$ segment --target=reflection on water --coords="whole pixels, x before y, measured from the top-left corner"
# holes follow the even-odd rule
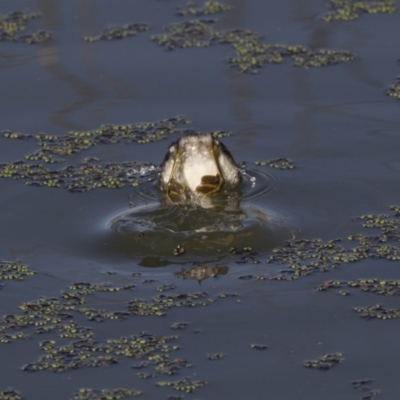
[[[197,280],[199,283],[204,280],[208,278],[214,278],[223,275],[227,275],[229,268],[226,266],[216,266],[210,267],[199,265],[188,269],[182,268],[182,270],[174,273],[176,277],[184,279],[190,279]]]

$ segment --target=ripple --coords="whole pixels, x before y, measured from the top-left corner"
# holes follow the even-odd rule
[[[243,171],[243,183],[237,191],[224,192],[214,197],[199,199],[199,204],[171,206],[159,201],[159,193],[156,182],[147,183],[134,191],[135,207],[123,211],[108,218],[102,231],[100,240],[96,239],[96,251],[110,256],[135,257],[153,258],[163,259],[162,263],[152,262],[150,266],[158,266],[195,260],[219,257],[228,255],[231,248],[251,247],[262,253],[276,247],[291,236],[291,230],[282,223],[283,219],[276,211],[264,207],[260,208],[252,203],[256,200],[273,195],[278,190],[277,179],[273,174],[258,170],[247,169]],[[174,256],[174,249],[178,246],[184,247],[185,251],[180,257]]]

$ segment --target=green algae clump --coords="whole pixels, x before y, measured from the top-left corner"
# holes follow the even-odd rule
[[[150,30],[150,25],[145,23],[135,23],[131,24],[127,24],[119,26],[120,25],[110,25],[105,28],[99,35],[95,36],[85,36],[84,40],[88,42],[107,41],[117,40],[129,37],[134,37],[140,32],[144,32]]]
[[[150,38],[160,46],[170,50],[190,48],[200,48],[220,44],[228,44],[234,49],[234,55],[228,58],[228,63],[235,69],[243,73],[257,73],[262,66],[268,63],[282,63],[285,58],[292,58],[295,66],[307,68],[312,67],[318,67],[350,61],[355,57],[349,52],[339,52],[327,49],[312,51],[307,47],[300,45],[272,44],[264,43],[259,35],[249,30],[222,30],[214,29],[214,25],[218,21],[214,19],[197,19],[171,24],[165,28],[166,33],[158,35],[154,35]]]
[[[23,134],[10,131],[3,132],[3,137],[11,139],[28,140],[36,140],[40,148],[38,152],[24,157],[30,161],[42,161],[49,163],[64,161],[63,157],[69,156],[91,148],[98,145],[111,144],[127,144],[132,143],[143,144],[158,141],[164,139],[174,133],[185,134],[185,130],[176,128],[180,124],[188,124],[191,122],[180,116],[162,120],[152,123],[140,123],[121,125],[102,124],[98,129],[87,131],[72,131],[65,135],[58,136],[39,133],[34,135],[30,134]]]
[[[328,22],[340,20],[349,21],[357,19],[363,14],[391,14],[396,12],[396,3],[392,0],[365,0],[361,1],[355,0],[329,0],[328,7],[332,10],[324,14],[323,19]]]
[[[393,97],[396,99],[400,100],[400,77],[398,77],[396,83],[392,84],[388,90],[387,93],[388,96]]]
[[[318,359],[311,360],[305,361],[303,365],[308,368],[312,368],[322,370],[327,370],[331,368],[333,366],[343,362],[344,361],[343,354],[339,352],[335,353],[329,353],[324,355]]]
[[[182,391],[187,393],[191,393],[200,388],[205,386],[208,383],[204,381],[193,381],[189,378],[183,378],[183,379],[176,381],[161,381],[157,383],[157,386],[162,387],[170,387],[177,391]]]
[[[294,169],[295,167],[293,161],[287,158],[275,158],[265,161],[256,161],[255,164],[259,166],[267,166],[275,169],[279,169],[283,170],[288,169]]]
[[[177,12],[177,15],[184,16],[192,15],[199,16],[211,15],[231,10],[230,6],[217,1],[206,1],[202,6],[198,7],[195,6],[195,3],[189,3],[187,8],[181,9]]]
[[[6,14],[0,14],[0,41],[19,42],[30,44],[40,43],[51,39],[51,34],[46,31],[40,30],[29,33],[25,33],[27,23],[35,19],[40,18],[41,14],[37,12],[33,13],[29,13],[21,11],[17,11]]]
[[[0,392],[0,400],[21,400],[23,399],[20,393],[20,392],[17,391],[13,389],[7,389],[9,390],[1,391]]]
[[[20,281],[25,279],[26,277],[35,275],[35,271],[31,269],[26,265],[21,263],[9,262],[0,260],[0,280],[16,280]]]
[[[80,388],[74,395],[71,400],[117,400],[136,397],[142,394],[142,392],[132,389],[123,388],[109,389],[100,389],[84,388]]]

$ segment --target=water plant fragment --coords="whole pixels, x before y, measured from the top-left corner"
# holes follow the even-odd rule
[[[99,35],[93,36],[85,36],[84,40],[88,42],[106,41],[117,40],[129,37],[134,37],[140,32],[144,32],[150,30],[150,25],[146,23],[132,23],[134,24],[116,25],[110,25],[103,29]]]
[[[27,24],[31,21],[41,17],[41,13],[37,12],[31,13],[20,11],[16,11],[6,14],[0,14],[0,41],[17,42],[32,44],[44,42],[51,39],[51,35],[48,31],[40,30],[34,31],[30,33],[26,32]]]
[[[328,22],[337,21],[337,20],[350,21],[357,19],[363,14],[391,14],[396,12],[396,3],[392,0],[361,0],[363,1],[355,0],[329,0],[328,5],[331,11],[324,14],[323,19]]]
[[[187,16],[191,15],[196,16],[203,16],[216,14],[222,12],[231,10],[231,6],[217,1],[205,1],[202,6],[196,6],[196,2],[189,2],[186,8],[181,8],[176,14],[182,16]]]
[[[328,353],[317,359],[305,361],[303,365],[308,368],[311,368],[323,370],[327,370],[331,368],[331,367],[344,361],[343,354],[339,352],[335,353]]]
[[[161,46],[169,50],[192,48],[199,48],[225,44],[230,45],[234,52],[232,56],[228,58],[228,63],[239,72],[246,73],[257,73],[262,66],[269,63],[282,63],[285,58],[292,58],[295,66],[307,68],[312,67],[318,67],[336,64],[353,60],[355,55],[347,51],[342,52],[326,49],[322,49],[314,51],[303,45],[275,44],[265,43],[261,36],[249,30],[222,30],[215,28],[216,19],[197,19],[168,25],[165,29],[166,33],[151,36],[151,39]]]

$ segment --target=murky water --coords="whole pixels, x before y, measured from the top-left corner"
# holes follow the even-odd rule
[[[398,101],[385,94],[400,73],[398,36],[400,32],[400,13],[364,15],[353,21],[327,23],[321,18],[326,9],[325,1],[285,1],[231,0],[232,10],[218,15],[222,29],[249,29],[263,36],[266,43],[303,44],[315,49],[351,50],[357,57],[354,61],[321,68],[297,68],[288,60],[281,64],[265,64],[257,75],[241,74],[226,63],[233,51],[227,44],[199,49],[167,51],[150,41],[150,35],[162,33],[164,25],[184,20],[174,13],[185,1],[51,1],[47,0],[14,2],[6,0],[0,4],[0,13],[27,8],[44,14],[27,25],[29,30],[44,29],[53,32],[54,40],[34,45],[0,42],[0,129],[31,134],[65,135],[69,131],[94,130],[104,123],[123,124],[157,120],[182,115],[193,121],[189,129],[230,131],[232,136],[221,138],[239,163],[245,162],[247,175],[239,192],[211,208],[166,206],[160,201],[155,181],[132,187],[72,193],[62,188],[27,186],[23,180],[0,179],[0,260],[20,261],[37,272],[22,281],[0,279],[0,315],[22,314],[21,303],[45,297],[60,299],[61,291],[78,282],[117,286],[133,285],[137,288],[108,293],[98,290],[87,296],[85,305],[76,305],[71,317],[78,325],[91,328],[97,344],[146,331],[158,336],[179,336],[173,344],[180,346],[169,357],[187,359],[193,367],[177,369],[177,374],[140,379],[132,366],[144,360],[114,354],[119,364],[100,367],[81,366],[64,372],[20,370],[24,365],[36,362],[44,353],[38,342],[54,339],[59,347],[79,339],[60,337],[60,332],[36,333],[37,326],[2,330],[4,319],[0,324],[0,337],[18,332],[29,334],[32,340],[17,339],[0,345],[0,392],[14,387],[26,399],[71,399],[80,388],[112,389],[120,387],[140,389],[147,399],[181,395],[170,387],[156,387],[159,381],[177,381],[185,377],[209,383],[188,396],[197,399],[245,398],[359,399],[369,394],[371,399],[394,399],[397,395],[397,345],[400,319],[363,319],[352,308],[379,304],[397,311],[400,307],[398,297],[347,289],[351,296],[339,296],[340,288],[317,292],[316,288],[330,280],[345,281],[361,279],[399,280],[398,262],[372,256],[291,281],[274,279],[291,265],[266,262],[286,240],[320,238],[325,241],[340,238],[348,248],[347,237],[359,233],[372,234],[353,218],[365,214],[390,214],[389,205],[400,204],[399,172],[400,118]],[[159,165],[173,136],[150,144],[102,144],[66,157],[66,161],[51,168],[75,165],[92,156],[106,162],[135,161]],[[182,297],[174,298],[164,317],[131,315],[122,321],[104,317],[102,324],[89,319],[79,308],[127,312],[133,300],[206,291],[204,300],[188,298],[185,302],[213,300],[206,306],[175,306]],[[121,24],[148,22],[152,29],[121,41],[87,43],[81,37],[96,34],[109,23]],[[0,138],[0,164],[18,161],[39,149],[34,141]],[[326,371],[305,368],[302,362],[336,352],[343,353],[344,361]],[[255,161],[262,161],[286,156],[294,161],[294,170],[279,170],[255,165]],[[351,382],[372,378],[362,392]],[[170,328],[176,322],[188,323],[183,331]],[[209,360],[211,354],[224,354],[223,359]],[[252,348],[253,344],[266,345],[265,351]]]

